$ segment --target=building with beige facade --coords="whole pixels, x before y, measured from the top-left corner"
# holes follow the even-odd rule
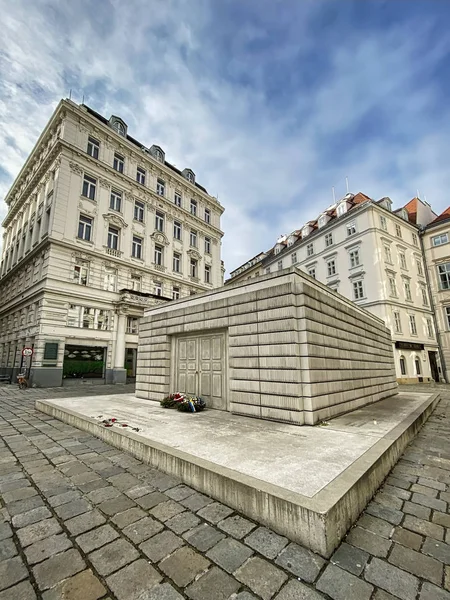
[[[14,375],[28,367],[32,384],[39,386],[57,386],[72,380],[93,379],[109,382],[123,382],[135,373],[139,318],[146,307],[218,287],[223,284],[220,219],[224,209],[197,181],[194,171],[188,168],[181,171],[166,161],[164,150],[156,145],[146,147],[128,134],[127,125],[118,115],[107,119],[85,105],[78,105],[70,100],[61,100],[6,197],[8,212],[4,222],[3,248],[0,269],[0,373]],[[32,358],[22,358],[23,347],[34,349]]]
[[[271,273],[294,265],[383,320],[392,333],[397,379],[401,382],[411,382],[439,380],[441,365],[420,238],[421,229],[436,218],[430,206],[416,197],[400,210],[392,210],[392,201],[387,197],[376,201],[361,193],[346,195],[312,220],[290,234],[281,236],[274,246],[231,272],[230,283]]]

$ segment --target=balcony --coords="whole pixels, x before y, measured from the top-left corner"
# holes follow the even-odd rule
[[[113,248],[105,247],[105,250],[107,255],[119,258],[121,257],[122,253],[120,250],[114,249]]]

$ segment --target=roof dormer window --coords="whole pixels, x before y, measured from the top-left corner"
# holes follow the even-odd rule
[[[190,169],[187,168],[182,171],[182,173],[183,177],[190,183],[193,185],[195,184],[195,176],[194,172]]]
[[[153,145],[152,145],[149,150],[150,155],[155,159],[160,162],[163,163],[165,162],[165,155],[163,151],[159,146]]]
[[[113,116],[110,117],[109,123],[111,127],[115,132],[124,137],[126,137],[127,131],[127,127],[124,121],[123,122],[120,118],[113,115]]]
[[[319,228],[323,227],[327,222],[327,216],[328,215],[324,214],[320,216],[318,220],[318,224]]]
[[[337,207],[337,215],[340,216],[341,216],[347,212],[347,203],[345,202],[341,202]]]

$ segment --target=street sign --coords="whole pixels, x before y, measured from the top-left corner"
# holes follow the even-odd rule
[[[22,356],[27,357],[29,357],[33,355],[33,349],[28,347],[24,347],[22,351]]]

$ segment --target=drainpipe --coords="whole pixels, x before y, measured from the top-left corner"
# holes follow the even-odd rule
[[[419,236],[422,253],[424,258],[424,262],[425,278],[427,282],[428,289],[430,290],[429,298],[430,300],[430,305],[432,312],[432,316],[437,339],[438,345],[438,350],[442,369],[443,373],[442,374],[445,382],[447,383],[445,375],[447,371],[444,355],[442,349],[442,340],[436,316],[436,312],[435,305],[432,292],[432,288],[430,283],[430,279],[427,260],[425,249],[423,242],[424,227],[421,226]]]

